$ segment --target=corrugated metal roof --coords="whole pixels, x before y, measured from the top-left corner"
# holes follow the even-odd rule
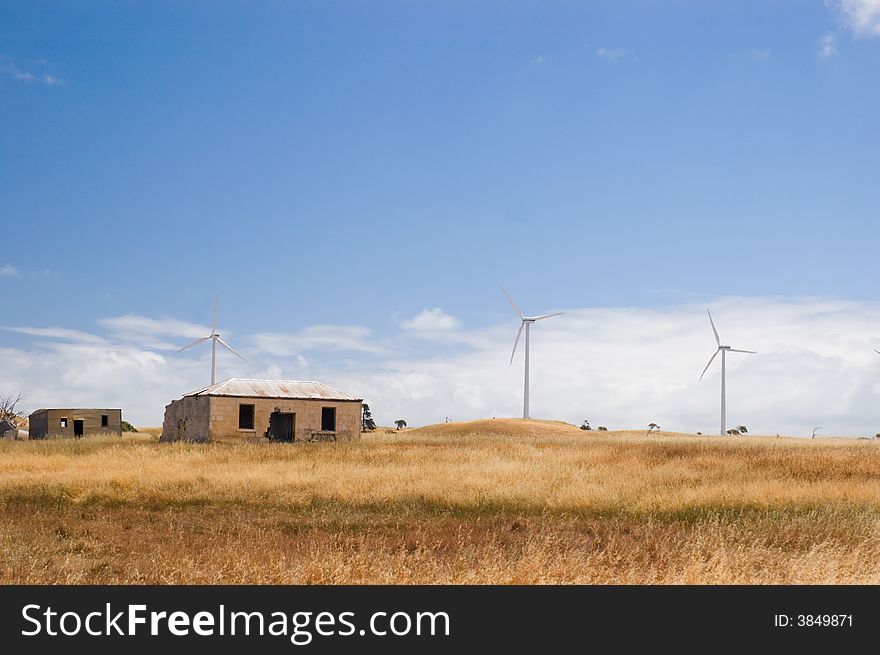
[[[30,415],[38,414],[42,412],[55,411],[78,412],[92,412],[115,411],[123,411],[119,408],[81,408],[59,407],[54,407],[50,408],[40,408],[33,411]]]
[[[232,378],[227,380],[194,392],[184,395],[189,396],[215,396],[256,397],[290,399],[312,399],[361,401],[362,399],[340,391],[320,382],[313,381],[272,380]]]

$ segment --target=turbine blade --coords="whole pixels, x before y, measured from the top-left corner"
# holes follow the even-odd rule
[[[183,347],[176,351],[178,353],[193,347],[201,343],[210,339],[210,337],[204,337],[195,340],[191,343]]]
[[[212,329],[212,333],[216,333],[217,326],[218,320],[218,315],[219,293],[215,298],[214,316],[213,320]]]
[[[729,348],[729,352],[747,353],[750,354],[757,354],[756,351],[745,350]]]
[[[526,323],[522,322],[516,337],[511,357],[510,364],[511,366],[513,361],[520,337],[524,328],[525,324]]]
[[[513,300],[506,290],[502,284],[501,288],[508,300],[511,305],[520,317],[523,318],[524,316],[523,312],[519,307]]]
[[[717,349],[710,359],[703,371],[698,381],[701,381],[705,374],[708,369],[714,360],[720,350],[721,349]]]
[[[550,314],[533,317],[535,321],[537,321],[565,314],[565,312],[559,312],[555,313]]]
[[[879,355],[880,355],[880,350],[876,350],[875,348],[874,352]]]
[[[231,352],[237,356],[244,361],[247,361],[242,355],[237,352],[230,346],[220,338],[216,337],[217,342],[218,342],[225,347]]]
[[[717,345],[720,346],[720,338],[713,320],[711,314],[711,312],[707,309],[708,314]]]

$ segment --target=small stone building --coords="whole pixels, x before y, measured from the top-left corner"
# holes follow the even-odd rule
[[[357,438],[360,434],[362,400],[316,381],[294,381],[233,378],[183,396],[166,406],[161,441],[222,441],[231,442],[254,441],[333,441]]]
[[[81,437],[86,435],[109,434],[120,436],[122,432],[122,409],[66,409],[38,409],[29,415],[29,439],[42,439],[48,436]]]

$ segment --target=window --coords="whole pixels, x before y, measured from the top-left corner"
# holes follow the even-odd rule
[[[336,408],[332,407],[322,407],[321,430],[325,432],[336,432]]]
[[[109,416],[107,415],[102,415],[101,418],[101,427],[108,427],[109,423]]]
[[[254,405],[248,404],[240,404],[239,409],[239,430],[254,430]]]
[[[68,419],[65,417],[61,418],[60,419],[60,427],[63,428],[67,428]]]

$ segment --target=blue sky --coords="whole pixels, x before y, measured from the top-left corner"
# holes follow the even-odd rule
[[[214,295],[220,293],[223,332],[250,352],[251,368],[229,369],[237,374],[323,375],[358,386],[404,413],[414,404],[409,382],[393,400],[368,377],[377,371],[426,370],[431,362],[470,356],[478,346],[448,333],[489,334],[506,325],[500,350],[509,351],[516,325],[497,284],[504,282],[528,311],[599,308],[663,313],[732,298],[801,303],[804,297],[836,300],[873,313],[878,293],[880,131],[876,117],[880,99],[880,4],[875,0],[770,2],[381,2],[0,3],[0,219],[5,237],[0,263],[0,291],[7,327],[74,330],[158,359],[173,398],[181,364],[168,348],[209,322]],[[21,362],[20,378],[7,381],[34,404],[58,404],[73,391],[28,378],[37,360],[72,339],[6,329],[0,336],[8,361]],[[438,320],[445,339],[425,339],[412,320]],[[126,372],[133,390],[158,383],[155,372]],[[140,320],[135,341],[119,332],[123,317]],[[475,414],[507,411],[505,402],[471,409]],[[451,412],[418,409],[414,416],[427,421]],[[85,400],[117,399],[100,385]],[[161,418],[161,407],[138,410],[148,422]],[[545,413],[574,418],[548,399]],[[454,393],[431,390],[454,408]],[[517,376],[506,370],[511,395],[516,393]],[[173,331],[146,320],[190,326]]]

